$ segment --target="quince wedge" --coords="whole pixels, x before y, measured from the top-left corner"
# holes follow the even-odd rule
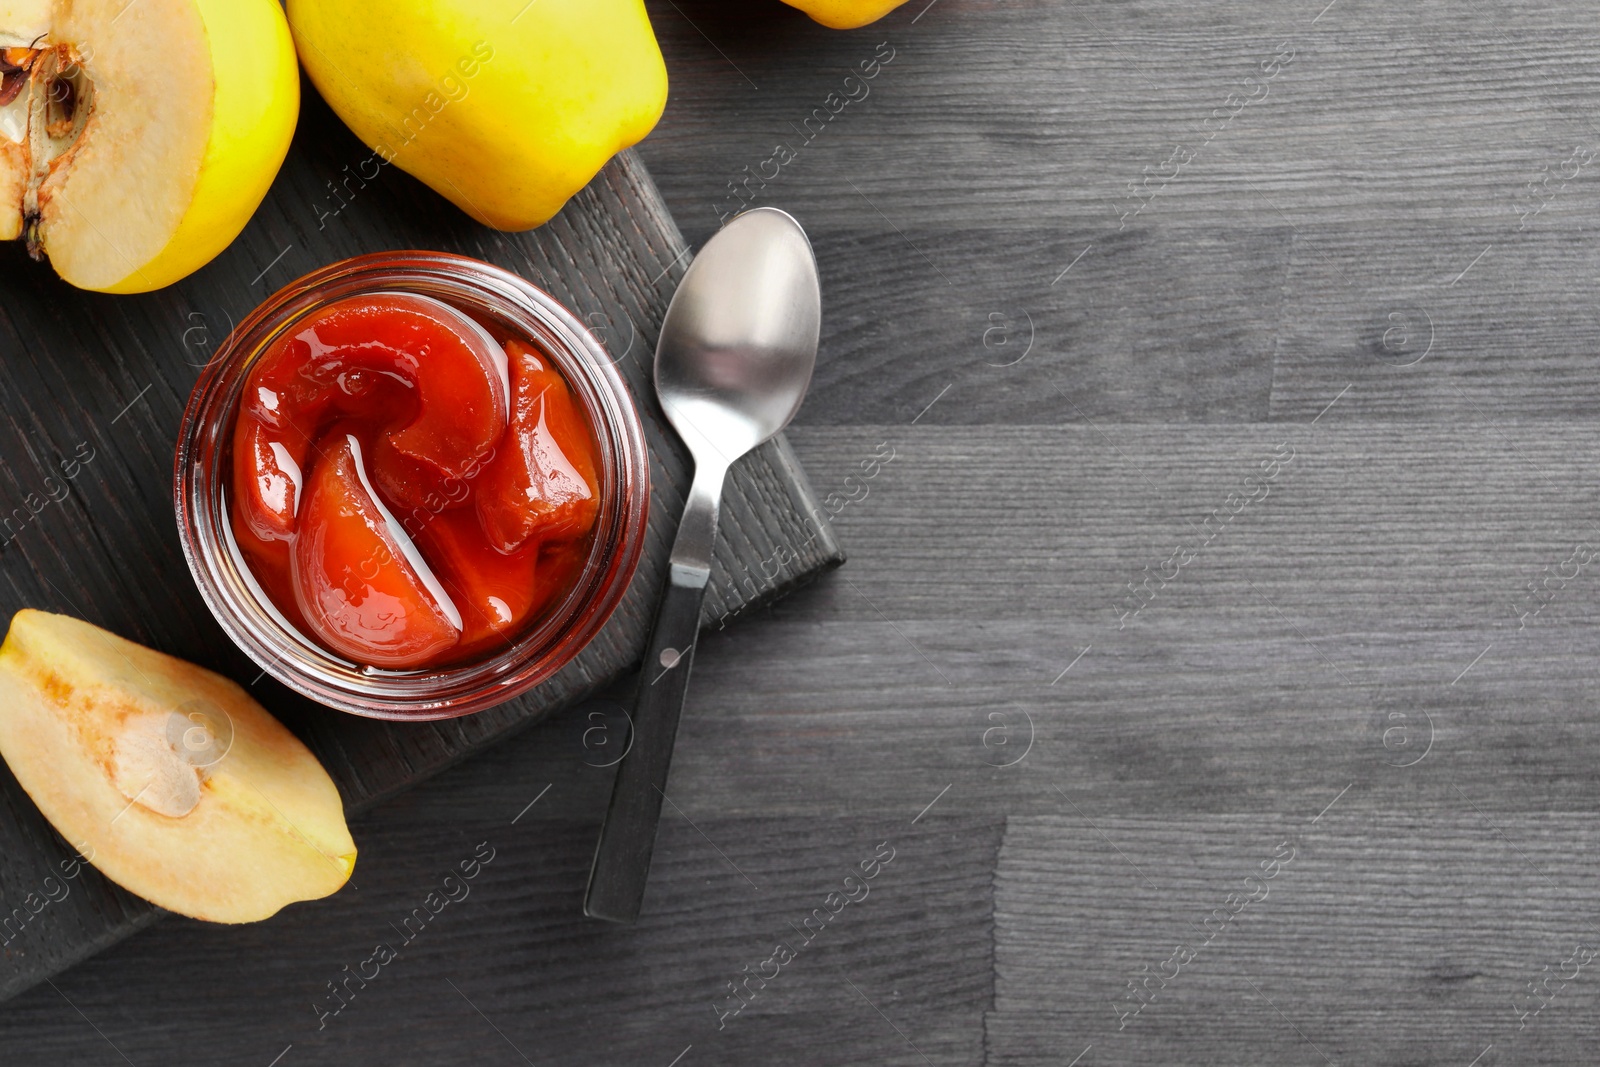
[[[875,22],[903,4],[906,0],[783,0],[788,4],[805,12],[822,25],[836,29],[854,29]]]
[[[60,834],[109,879],[160,907],[198,919],[224,923],[252,922],[269,917],[289,903],[329,896],[347,882],[357,857],[336,786],[310,751],[235,683],[192,664],[138,645],[78,619],[31,610],[17,612],[0,652],[0,753],[24,789]]]
[[[278,0],[0,0],[0,240],[24,237],[33,259],[49,258],[58,275],[79,288],[114,293],[146,292],[172,284],[203,266],[230,244],[258,208],[286,156],[298,117],[299,77],[292,41]]]
[[[409,172],[483,224],[502,230],[528,230],[546,222],[617,153],[643,139],[660,119],[667,97],[667,71],[642,0],[389,0],[287,0],[287,13],[304,68],[330,107],[381,160]]]

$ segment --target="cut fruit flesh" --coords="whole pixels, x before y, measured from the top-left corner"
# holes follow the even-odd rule
[[[26,86],[17,89],[15,74],[0,73],[0,96],[15,89],[11,103],[0,105],[0,238],[26,237],[35,259],[47,255],[60,276],[82,288],[116,292],[146,291],[169,284],[203,265],[230,243],[258,206],[285,155],[298,113],[298,77],[282,9],[272,0],[38,0],[33,3],[0,5],[0,47],[6,47],[6,65],[17,67],[27,50]]]
[[[76,619],[24,609],[15,616],[0,655],[0,752],[28,794],[65,840],[113,881],[159,906],[195,918],[231,923],[263,920],[291,902],[329,896],[347,881],[357,857],[337,790],[313,755],[236,684],[199,667],[135,644]]]

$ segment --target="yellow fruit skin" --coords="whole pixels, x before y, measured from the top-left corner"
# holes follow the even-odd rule
[[[249,221],[265,197],[286,156],[298,120],[300,87],[294,46],[284,14],[277,0],[193,0],[205,25],[216,75],[212,131],[188,211],[163,252],[121,281],[102,290],[111,293],[139,293],[165,287],[193,273],[227,248]]]
[[[503,230],[526,230],[545,223],[618,152],[642,140],[659,120],[667,97],[667,71],[641,0],[400,0],[378,5],[367,0],[288,0],[288,14],[303,65],[328,104],[377,155],[411,173],[484,224]]]
[[[291,902],[321,898],[338,890],[351,875],[357,857],[336,787],[311,752],[233,681],[69,617],[24,609],[15,616],[0,652],[0,752],[21,785],[64,839],[111,880],[163,908],[198,919],[235,924],[267,918]],[[214,759],[208,758],[197,805],[185,815],[170,817],[136,801],[145,789],[135,789],[133,803],[116,783],[117,741],[131,726],[153,725],[147,736],[188,742],[189,709],[207,708],[230,727],[229,745]]]
[[[906,0],[784,0],[784,2],[805,12],[822,25],[836,29],[852,29],[867,25],[880,19],[903,4]]]

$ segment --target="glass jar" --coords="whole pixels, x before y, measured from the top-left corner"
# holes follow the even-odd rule
[[[395,720],[426,720],[456,717],[501,704],[551,677],[594,638],[619,603],[641,556],[647,523],[649,463],[641,422],[630,394],[603,348],[573,314],[528,282],[494,265],[451,254],[409,251],[371,254],[339,262],[295,281],[265,301],[232,332],[193,388],[180,430],[175,462],[175,506],[184,552],[200,591],[221,626],[250,658],[284,684],[325,705],[362,716]],[[234,539],[230,518],[232,434],[246,380],[254,363],[274,341],[310,313],[340,298],[388,292],[416,293],[436,298],[512,335],[528,339],[549,354],[585,412],[595,439],[600,501],[588,559],[570,591],[505,648],[473,661],[417,670],[390,670],[357,664],[331,652],[291,626],[263,592]]]

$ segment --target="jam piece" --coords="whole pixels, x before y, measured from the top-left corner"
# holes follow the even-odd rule
[[[244,494],[248,526],[259,533],[285,537],[293,527],[298,495],[281,492],[284,476],[293,469],[304,470],[313,445],[332,422],[342,419],[364,420],[383,427],[373,446],[374,481],[401,509],[426,508],[450,486],[472,475],[492,454],[507,425],[508,387],[504,352],[481,326],[458,310],[430,298],[407,294],[383,294],[334,303],[309,316],[263,355],[247,382],[235,438],[236,479],[255,482]]]
[[[478,513],[491,543],[502,552],[513,552],[531,541],[568,540],[585,535],[592,529],[599,505],[589,432],[564,380],[538,351],[514,339],[505,345],[509,359],[512,402],[512,441],[486,466],[477,500]]]
[[[335,651],[363,663],[388,668],[422,667],[457,645],[463,628],[461,614],[427,563],[374,492],[365,471],[361,446],[354,434],[347,434],[318,459],[310,484],[291,561],[294,591],[300,614],[313,633]]]
[[[260,540],[287,540],[292,533],[294,518],[303,487],[303,476],[300,463],[281,439],[277,439],[269,428],[256,420],[248,419],[240,422],[236,431],[234,457],[236,481],[243,495],[241,516],[251,533]]]
[[[547,600],[553,590],[538,565],[539,548],[537,544],[504,555],[487,542],[475,515],[469,510],[458,510],[439,515],[418,533],[417,542],[464,617],[461,646],[474,646],[494,637],[510,634]],[[552,571],[558,579],[565,571]]]

